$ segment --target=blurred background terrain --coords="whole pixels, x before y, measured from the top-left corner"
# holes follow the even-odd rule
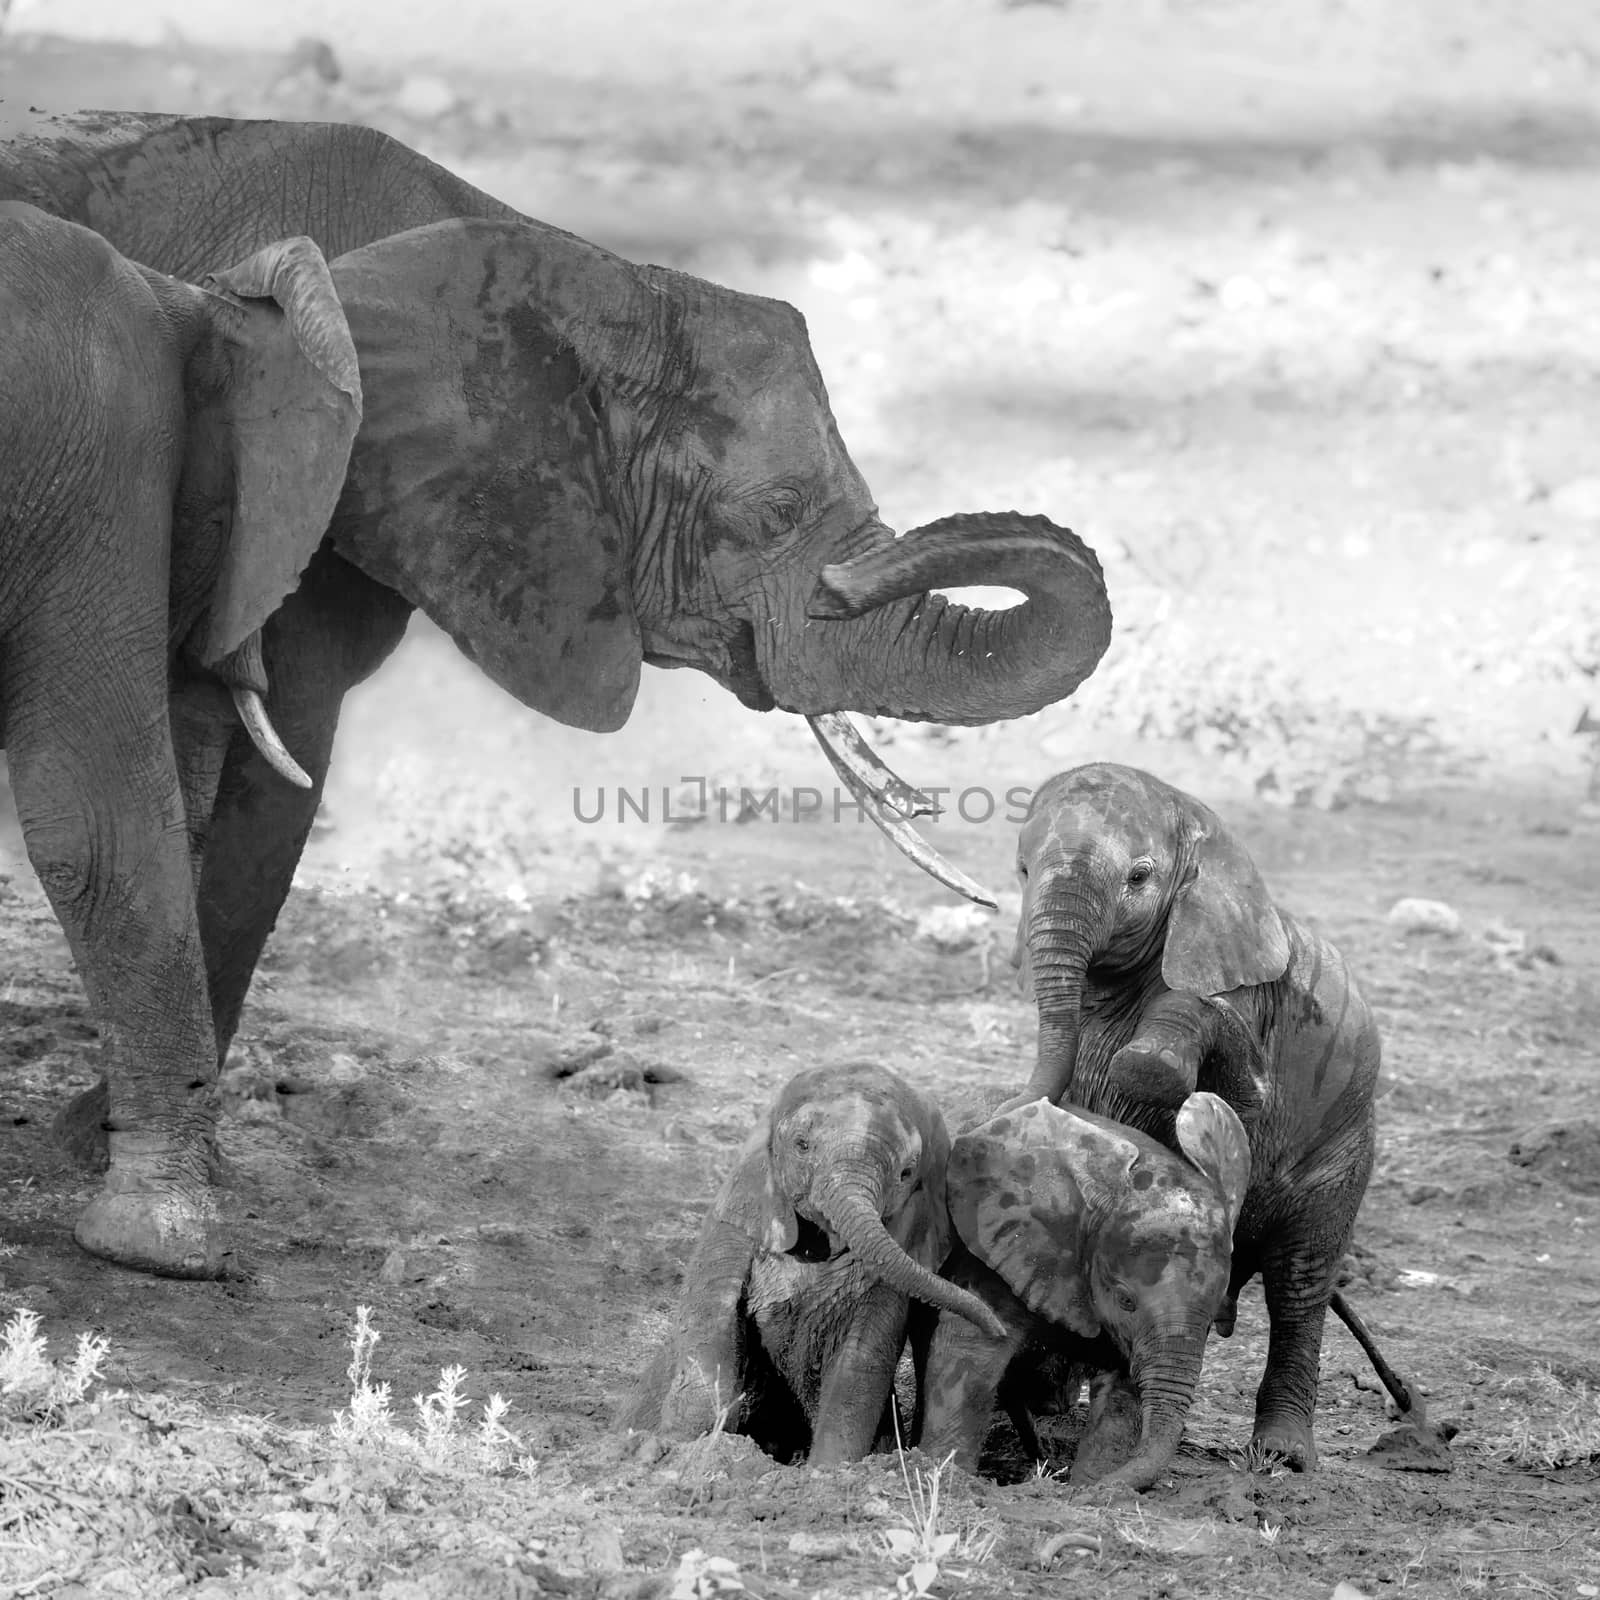
[[[190,1],[16,0],[5,37],[0,93],[20,101],[367,121],[392,131],[523,210],[629,254],[793,301],[806,314],[845,438],[892,524],[905,527],[954,509],[1018,507],[1067,521],[1096,549],[1108,573],[1118,632],[1104,666],[1073,700],[1019,723],[975,731],[884,729],[903,748],[934,744],[919,781],[940,782],[974,764],[1021,785],[1096,754],[1139,759],[1214,793],[1317,808],[1390,801],[1410,783],[1491,779],[1584,799],[1593,741],[1574,732],[1600,671],[1600,461],[1595,452],[1600,353],[1599,20],[1584,5],[1306,0],[1272,9],[1222,0],[1002,4],[997,0],[778,7],[754,3],[458,4],[294,0],[266,11]],[[367,867],[397,851],[421,804],[497,837],[535,817],[542,834],[575,828],[569,783],[659,787],[687,775],[805,785],[832,777],[792,718],[751,716],[698,676],[651,673],[630,728],[603,739],[558,729],[514,708],[423,625],[404,654],[354,702],[336,764],[328,820],[365,819],[338,859]]]

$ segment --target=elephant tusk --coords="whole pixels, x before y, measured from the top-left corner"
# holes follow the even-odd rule
[[[910,817],[934,814],[936,808],[920,793],[886,766],[843,713],[824,713],[806,718],[826,757],[870,818],[909,859],[944,885],[980,905],[997,910],[999,902],[975,880],[948,862],[911,826]]]
[[[252,689],[234,686],[232,693],[236,709],[253,744],[272,768],[288,781],[305,790],[315,787],[312,778],[292,757],[272,725],[261,695]]]

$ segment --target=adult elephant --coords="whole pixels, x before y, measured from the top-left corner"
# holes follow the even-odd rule
[[[752,707],[827,717],[849,710],[960,724],[1024,715],[1071,693],[1109,642],[1109,611],[1093,554],[1044,519],[948,518],[896,541],[841,445],[799,316],[789,307],[618,259],[519,215],[386,136],[366,128],[86,112],[8,126],[0,158],[0,196],[86,226],[140,267],[188,279],[229,267],[290,236],[308,236],[327,259],[342,256],[373,354],[362,359],[368,418],[331,529],[243,645],[223,657],[170,640],[171,734],[191,848],[200,951],[146,972],[79,958],[94,999],[144,983],[155,1015],[193,981],[202,982],[209,1047],[148,1054],[131,1075],[117,1061],[127,1042],[111,1027],[110,1090],[84,1096],[63,1122],[80,1148],[108,1135],[111,1169],[84,1247],[130,1266],[186,1277],[225,1271],[227,1249],[205,1173],[215,1119],[211,1092],[259,955],[287,893],[322,791],[342,697],[392,652],[417,606],[522,702],[570,725],[606,732],[627,720],[642,663],[701,668]],[[499,241],[488,274],[386,285],[359,247],[459,216],[527,229],[521,247]],[[1029,600],[1007,613],[951,606],[929,589],[971,583],[1012,584]],[[504,312],[494,343],[463,353],[455,313]],[[433,414],[398,400],[429,363],[451,399]],[[206,471],[178,485],[177,519],[194,493],[226,500]],[[172,615],[194,614],[181,564],[173,568]],[[829,759],[859,775],[863,753],[847,741]],[[458,448],[473,456],[477,480],[459,470]]]

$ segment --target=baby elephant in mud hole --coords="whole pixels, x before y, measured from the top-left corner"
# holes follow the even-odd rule
[[[1095,1374],[1089,1420],[1072,1467],[1072,1482],[1102,1481],[1146,1488],[1164,1471],[1179,1443],[1200,1371],[1209,1328],[1228,1286],[1234,1228],[1249,1181],[1250,1155],[1241,1120],[1218,1096],[1200,1091],[1188,1097],[1174,1119],[1179,1155],[1134,1129],[1041,1099],[999,1114],[953,1141],[946,1192],[956,1237],[943,1274],[990,1305],[1005,1326],[1000,1337],[940,1314],[924,1362],[921,1445],[936,1458],[954,1450],[958,1465],[974,1470],[998,1400],[1021,1422],[1044,1361],[1063,1357]]]
[[[1216,1092],[1240,1113],[1249,1141],[1252,1174],[1234,1234],[1231,1279],[1215,1322],[1220,1334],[1231,1335],[1240,1289],[1259,1271],[1270,1321],[1267,1367],[1257,1394],[1252,1443],[1307,1470],[1316,1464],[1312,1432],[1324,1320],[1374,1161],[1380,1043],[1375,1021],[1338,949],[1276,908],[1249,854],[1209,808],[1143,770],[1097,763],[1058,774],[1039,789],[1021,829],[1018,856],[1023,902],[1013,957],[1038,1006],[1038,1057],[1024,1098],[1069,1102],[1173,1143],[1174,1115],[1197,1088]]]
[[[810,1068],[790,1079],[715,1198],[688,1266],[674,1326],[619,1419],[619,1426],[686,1440],[712,1431],[724,1406],[726,1429],[750,1435],[777,1459],[829,1465],[864,1457],[889,1423],[888,1408],[913,1298],[974,1322],[993,1339],[1006,1328],[981,1300],[936,1274],[951,1242],[944,1181],[950,1143],[940,1111],[929,1098],[877,1064],[854,1063]]]

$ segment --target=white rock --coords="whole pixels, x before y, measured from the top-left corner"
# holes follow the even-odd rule
[[[1399,899],[1390,909],[1386,918],[1389,924],[1407,932],[1425,932],[1452,935],[1460,932],[1461,924],[1459,913],[1445,902],[1413,897]]]
[[[915,931],[916,937],[926,940],[942,951],[953,953],[972,948],[985,935],[991,923],[992,913],[973,905],[942,905],[925,910],[918,914]]]
[[[423,120],[432,120],[445,115],[457,106],[461,98],[447,82],[435,76],[419,74],[406,77],[395,94],[391,103],[395,109],[406,115]]]

